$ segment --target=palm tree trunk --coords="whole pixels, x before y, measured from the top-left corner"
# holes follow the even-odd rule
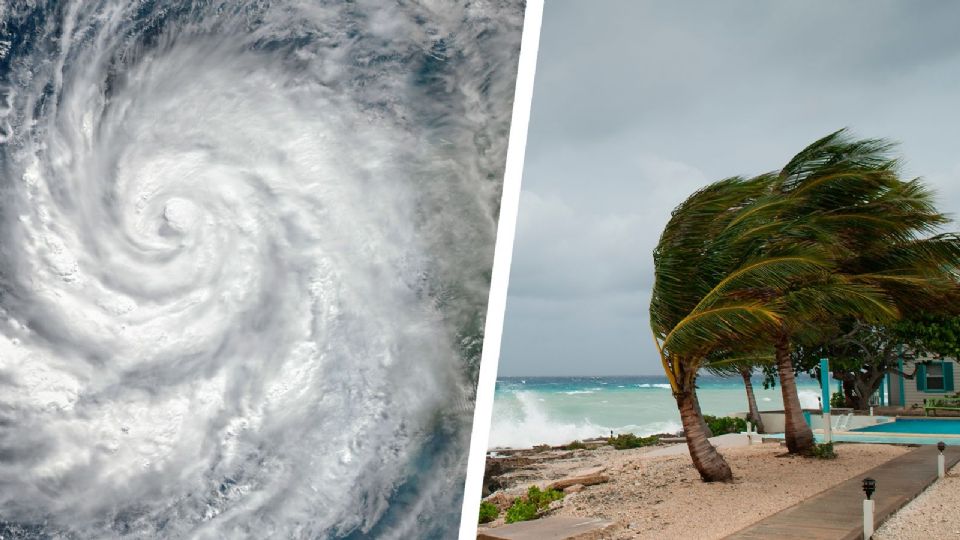
[[[694,390],[692,393],[694,403],[696,408],[696,412],[700,422],[703,430],[707,438],[715,436],[705,419],[703,415],[701,407],[699,403],[698,396]]]
[[[758,433],[764,433],[764,429],[761,417],[758,408],[751,378],[752,374],[752,370],[747,368],[740,368],[740,373],[743,379],[746,391],[748,402],[748,417],[755,426]]]
[[[692,460],[702,479],[707,482],[721,481],[725,482],[732,481],[733,477],[730,467],[710,442],[704,429],[704,422],[698,407],[695,392],[691,390],[675,395],[688,447]]]
[[[804,420],[795,382],[794,372],[789,352],[789,339],[786,335],[782,335],[777,338],[775,346],[775,356],[780,380],[785,412],[785,438],[789,453],[807,455],[811,453],[814,443],[813,433],[810,427]]]

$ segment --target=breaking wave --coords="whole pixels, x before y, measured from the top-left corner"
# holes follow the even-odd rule
[[[0,3],[0,107],[0,536],[77,537],[444,537],[458,526],[473,388],[478,359],[522,20],[520,2],[271,2],[57,1]]]
[[[806,389],[798,389],[798,397],[802,408],[807,409],[816,409],[820,408],[821,393],[816,390]]]
[[[596,424],[587,419],[577,422],[559,420],[550,414],[542,399],[537,397],[537,392],[512,392],[510,398],[500,397],[495,404],[494,413],[488,445],[489,449],[502,448],[530,448],[539,444],[559,445],[590,438],[609,436],[610,432],[618,433],[633,433],[640,436],[646,436],[663,433],[676,433],[683,429],[679,421],[657,421],[639,425],[608,426]]]

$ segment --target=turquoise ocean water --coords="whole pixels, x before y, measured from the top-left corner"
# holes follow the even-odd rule
[[[626,432],[643,435],[681,431],[679,415],[667,381],[663,376],[633,376],[629,377],[505,377],[497,380],[489,448],[521,448],[541,444],[562,444],[575,440]],[[698,394],[704,414],[723,415],[747,410],[746,397],[742,378],[701,377],[698,381]],[[782,410],[780,387],[764,390],[760,377],[754,377],[754,386],[760,410]],[[819,388],[814,380],[802,375],[797,381],[802,407],[818,408]]]

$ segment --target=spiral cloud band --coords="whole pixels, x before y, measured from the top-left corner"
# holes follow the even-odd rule
[[[0,536],[7,538],[450,538],[457,527],[470,421],[524,7],[515,1],[303,1],[16,0],[0,4]]]

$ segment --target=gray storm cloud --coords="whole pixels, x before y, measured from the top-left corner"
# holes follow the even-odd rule
[[[960,114],[956,103],[960,88],[960,45],[955,28],[960,12],[958,2],[933,0],[920,6],[904,0],[819,0],[791,3],[630,0],[551,0],[545,4],[499,372],[503,375],[570,375],[659,374],[662,370],[651,337],[646,313],[653,274],[652,251],[672,209],[705,183],[734,175],[751,175],[777,169],[806,144],[845,126],[861,137],[886,137],[899,142],[906,176],[921,176],[939,193],[939,208],[960,218]]]
[[[0,7],[0,218],[0,533],[19,536],[139,537],[441,537],[456,529],[477,357],[487,292],[522,19],[522,4],[451,2],[382,3],[252,2],[220,5],[104,0],[92,2],[20,2]]]

